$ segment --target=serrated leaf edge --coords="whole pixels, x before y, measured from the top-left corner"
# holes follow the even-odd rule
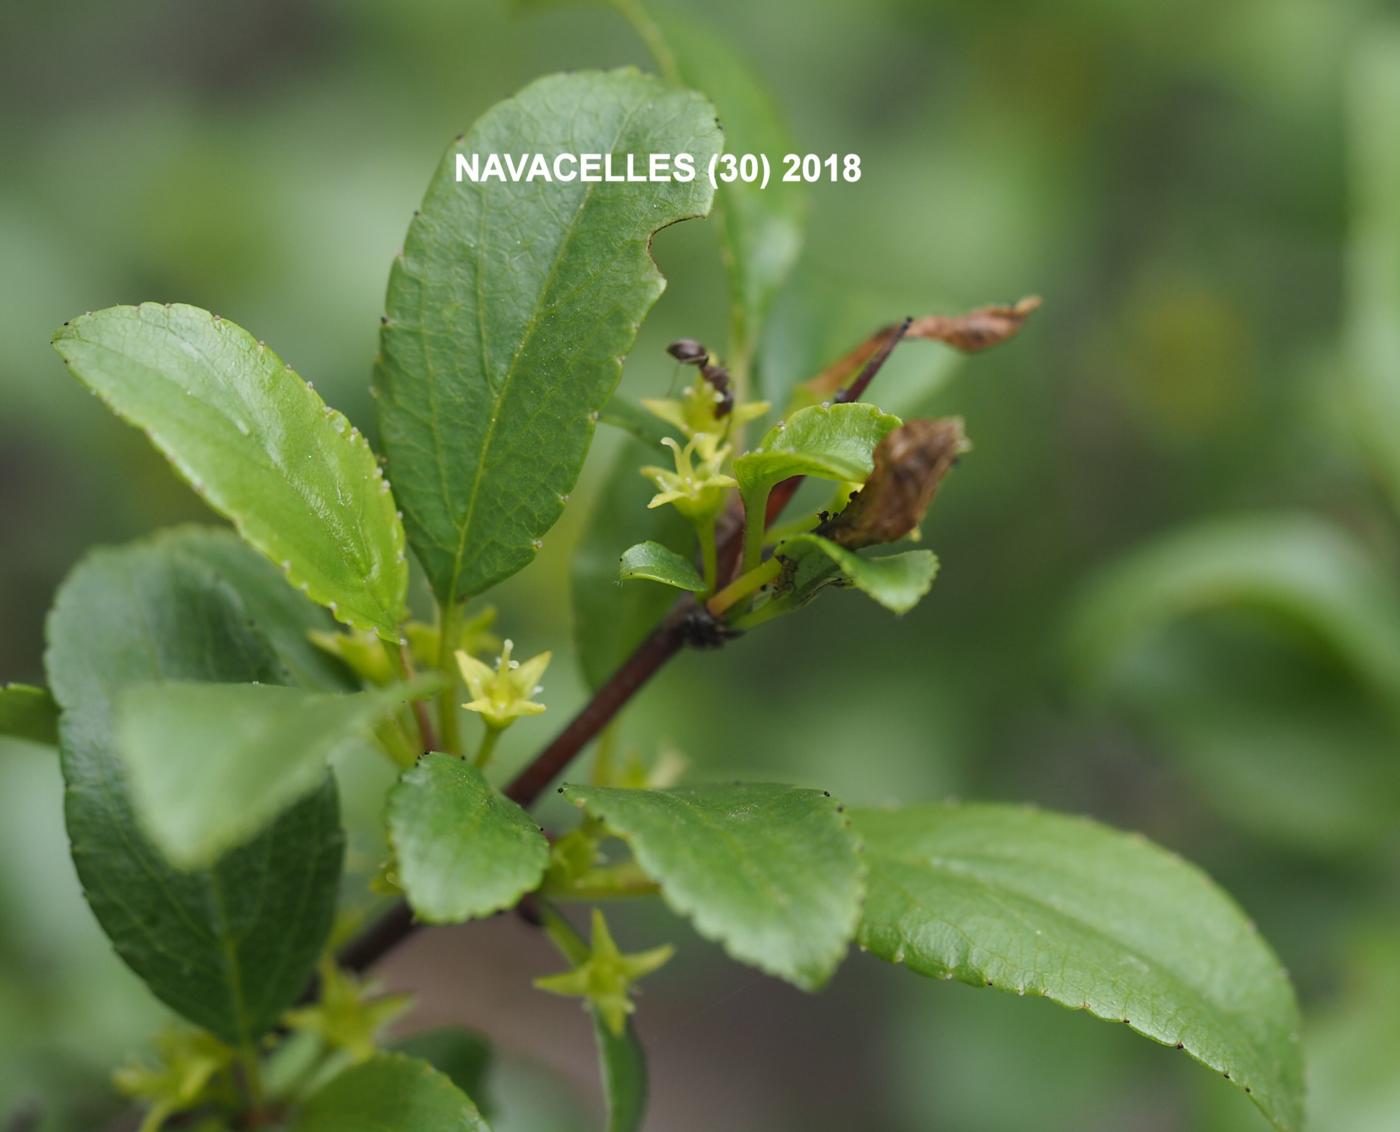
[[[371,459],[374,480],[380,485],[379,493],[388,497],[392,514],[389,525],[396,563],[404,566],[398,600],[399,608],[381,624],[351,614],[307,578],[299,577],[289,558],[279,559],[271,549],[254,539],[236,510],[227,506],[156,433],[119,409],[111,399],[75,373],[67,357],[58,351],[67,369],[82,386],[90,390],[116,418],[143,433],[181,477],[214,511],[229,520],[241,538],[280,569],[294,587],[330,612],[337,621],[355,629],[371,632],[396,645],[399,640],[398,626],[407,592],[406,536],[401,516],[393,500],[392,487],[366,439],[344,414],[325,403],[313,387],[276,353],[237,324],[190,304],[152,303],[120,304],[105,309],[139,312],[150,306],[169,310],[180,306],[207,319],[218,334],[228,326],[256,341],[260,352],[266,353],[300,384],[308,398],[322,409],[337,434],[344,436],[350,445],[363,444]],[[56,350],[63,339],[74,336],[68,331],[99,312],[89,312],[63,323],[50,339]],[[335,426],[344,421],[344,430]]]
[[[856,864],[855,889],[851,922],[842,926],[842,946],[821,969],[808,973],[776,964],[760,956],[748,956],[736,951],[725,937],[724,930],[703,911],[691,906],[658,876],[647,859],[648,855],[635,844],[630,836],[608,824],[609,830],[628,845],[645,873],[658,883],[662,898],[671,910],[691,923],[701,937],[717,945],[735,961],[790,983],[807,992],[815,992],[826,984],[840,966],[857,936],[865,900],[867,871],[863,859],[863,846],[841,804],[828,791],[809,791],[824,796],[831,804],[830,815],[838,819],[836,826],[853,849]],[[584,800],[571,796],[569,783],[559,789],[566,799],[583,811],[607,823],[605,816],[591,810]]]

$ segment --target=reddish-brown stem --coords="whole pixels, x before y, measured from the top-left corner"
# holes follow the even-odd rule
[[[686,646],[701,611],[691,596],[682,599],[562,730],[505,788],[506,796],[528,808],[662,666]],[[338,961],[347,968],[359,973],[372,965],[420,927],[406,904],[401,901],[341,950]],[[891,328],[880,345],[868,359],[854,380],[832,398],[838,403],[858,400],[906,333],[912,321],[908,318]],[[718,539],[718,578],[728,580],[738,562],[743,540],[742,515],[727,515]],[[771,494],[765,520],[770,524],[791,499],[801,481],[795,478],[779,484]]]
[[[529,807],[593,738],[597,736],[631,698],[662,666],[682,649],[687,640],[687,628],[697,611],[694,601],[687,597],[675,605],[667,616],[642,642],[555,738],[506,786],[505,795],[522,806]]]
[[[912,317],[906,317],[901,323],[893,327],[883,342],[850,385],[839,391],[833,399],[835,403],[847,403],[859,400],[875,376],[883,366],[893,351],[908,331],[913,321]]]

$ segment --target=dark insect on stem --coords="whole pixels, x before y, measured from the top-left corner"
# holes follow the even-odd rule
[[[731,385],[731,378],[727,370],[714,362],[713,357],[706,347],[695,339],[681,339],[673,342],[667,347],[667,352],[681,364],[694,365],[698,367],[704,380],[721,396],[715,412],[716,417],[721,418],[729,414],[733,409],[734,401]]]

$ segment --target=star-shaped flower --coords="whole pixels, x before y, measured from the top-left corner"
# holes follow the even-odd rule
[[[765,402],[752,402],[736,405],[725,416],[718,413],[725,400],[724,394],[702,376],[684,390],[680,399],[644,399],[640,402],[653,415],[674,426],[688,439],[707,432],[722,440],[728,430],[763,415],[771,407]]]
[[[472,699],[463,705],[466,709],[480,713],[488,726],[494,730],[505,729],[519,716],[541,714],[546,707],[532,698],[541,691],[539,681],[551,660],[552,653],[547,651],[522,662],[512,659],[513,642],[507,639],[493,667],[461,650],[455,653],[459,667]]]
[[[375,995],[373,987],[342,971],[330,958],[320,964],[320,1000],[314,1005],[288,1011],[282,1019],[290,1029],[317,1034],[329,1045],[346,1051],[355,1062],[364,1061],[375,1054],[379,1032],[409,1007],[410,999],[408,995]]]
[[[207,1032],[172,1028],[155,1038],[157,1061],[155,1065],[135,1060],[113,1073],[114,1086],[124,1095],[145,1102],[150,1108],[142,1127],[158,1127],[169,1116],[194,1107],[202,1101],[211,1078],[233,1061],[233,1050]]]
[[[716,434],[698,433],[683,447],[671,437],[661,441],[675,452],[675,471],[651,465],[644,467],[640,471],[657,486],[658,492],[648,504],[650,509],[671,503],[692,522],[701,522],[713,518],[723,506],[726,489],[739,486],[736,479],[720,471],[730,452],[729,445],[720,445]]]
[[[621,953],[609,932],[601,911],[594,908],[592,922],[592,949],[588,958],[570,971],[535,979],[534,984],[538,989],[557,994],[584,998],[586,1007],[594,1010],[613,1034],[619,1036],[623,1033],[628,1015],[636,1009],[628,991],[632,984],[664,965],[674,953],[672,945],[665,945],[642,952],[630,954]]]

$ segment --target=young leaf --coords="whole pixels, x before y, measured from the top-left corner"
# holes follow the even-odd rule
[[[644,579],[661,583],[666,586],[698,593],[706,591],[706,583],[690,560],[654,540],[632,545],[622,554],[618,576],[621,581]]]
[[[389,488],[365,439],[271,351],[238,326],[192,306],[146,303],[138,307],[114,307],[74,319],[56,331],[53,344],[71,370],[120,416],[145,431],[156,446],[214,509],[231,519],[246,540],[282,568],[292,582],[345,623],[397,642],[407,583],[404,535]]]
[[[0,735],[28,740],[40,744],[53,745],[57,743],[58,708],[50,694],[46,689],[18,683],[0,686]]]
[[[119,954],[165,1004],[237,1047],[248,1044],[271,1026],[303,990],[332,925],[343,851],[335,789],[331,781],[291,808],[251,843],[227,855],[211,869],[186,873],[175,870],[146,838],[137,821],[112,736],[115,699],[126,686],[160,680],[248,681],[277,679],[279,662],[232,589],[206,566],[160,540],[93,553],[64,581],[49,619],[47,666],[55,697],[61,706],[60,755],[66,785],[65,814],[75,864],[89,905]]]
[[[1352,73],[1349,122],[1352,163],[1353,206],[1350,214],[1349,279],[1346,327],[1349,405],[1364,450],[1396,507],[1400,507],[1400,391],[1400,247],[1400,142],[1396,139],[1395,121],[1400,112],[1400,35],[1393,28],[1367,37]]]
[[[784,584],[789,588],[773,599],[795,608],[808,602],[823,588],[830,585],[853,586],[890,611],[901,614],[913,608],[931,587],[939,566],[937,556],[929,550],[919,549],[891,555],[867,557],[839,546],[828,539],[812,534],[793,536],[781,544],[776,553],[790,565]]]
[[[1202,610],[1238,604],[1260,608],[1307,627],[1328,645],[1388,705],[1400,698],[1400,594],[1350,535],[1310,516],[1280,514],[1218,518],[1171,534],[1131,554],[1092,583],[1072,620],[1070,645],[1073,658],[1086,679],[1096,680],[1127,652],[1174,619]]]
[[[818,988],[838,966],[855,929],[862,889],[861,870],[855,842],[837,803],[826,793],[783,785],[742,783],[656,791],[576,786],[564,787],[565,795],[628,842],[641,868],[661,885],[667,904],[693,921],[701,935],[720,942],[733,957],[809,990]]]
[[[529,153],[607,154],[621,168],[630,156],[645,164],[652,153],[691,153],[702,170],[721,142],[713,110],[704,99],[628,69],[605,73],[583,72],[544,78],[491,110],[446,152],[391,273],[375,381],[382,433],[412,542],[442,603],[480,592],[526,565],[559,515],[591,441],[596,416],[615,388],[638,325],[665,285],[648,251],[658,228],[707,213],[713,194],[707,179],[643,183],[456,180],[458,156]]]
[[[455,923],[488,915],[514,905],[523,894],[537,886],[548,863],[549,845],[539,828],[521,808],[501,795],[470,762],[444,754],[429,753],[405,773],[389,794],[387,814],[390,839],[394,849],[399,880],[418,919],[432,923]]]
[[[394,1129],[415,1132],[489,1132],[489,1128],[471,1099],[456,1087],[448,1077],[425,1062],[399,1053],[382,1053],[342,1072],[314,1094],[288,1124],[288,1132],[389,1132]]]
[[[691,525],[674,507],[647,509],[656,487],[637,473],[640,466],[656,461],[656,448],[631,440],[620,446],[611,466],[602,481],[570,565],[576,651],[585,682],[592,688],[600,687],[632,651],[665,616],[677,597],[663,586],[617,585],[619,548],[649,538],[671,547],[691,548],[695,538]]]
[[[406,685],[347,695],[327,694],[274,685],[165,682],[127,687],[117,699],[116,746],[125,763],[131,797],[143,828],[172,864],[181,869],[205,868],[230,849],[246,842],[295,801],[313,791],[325,779],[329,758],[343,745],[363,737],[373,724],[422,691]]]
[[[1185,1050],[1244,1089],[1282,1132],[1301,1128],[1303,1091],[1297,1006],[1286,973],[1240,909],[1196,868],[1145,841],[1084,820],[998,805],[925,805],[901,810],[859,810],[852,815],[869,870],[868,892],[859,935],[861,947],[918,973],[1039,996],[1126,1025],[1147,1037]]]
[[[812,406],[798,411],[769,431],[754,449],[736,459],[734,469],[746,507],[762,508],[772,487],[793,476],[807,476],[840,482],[863,482],[872,471],[874,449],[887,433],[900,425],[900,420],[866,403],[853,403],[828,406]]]

